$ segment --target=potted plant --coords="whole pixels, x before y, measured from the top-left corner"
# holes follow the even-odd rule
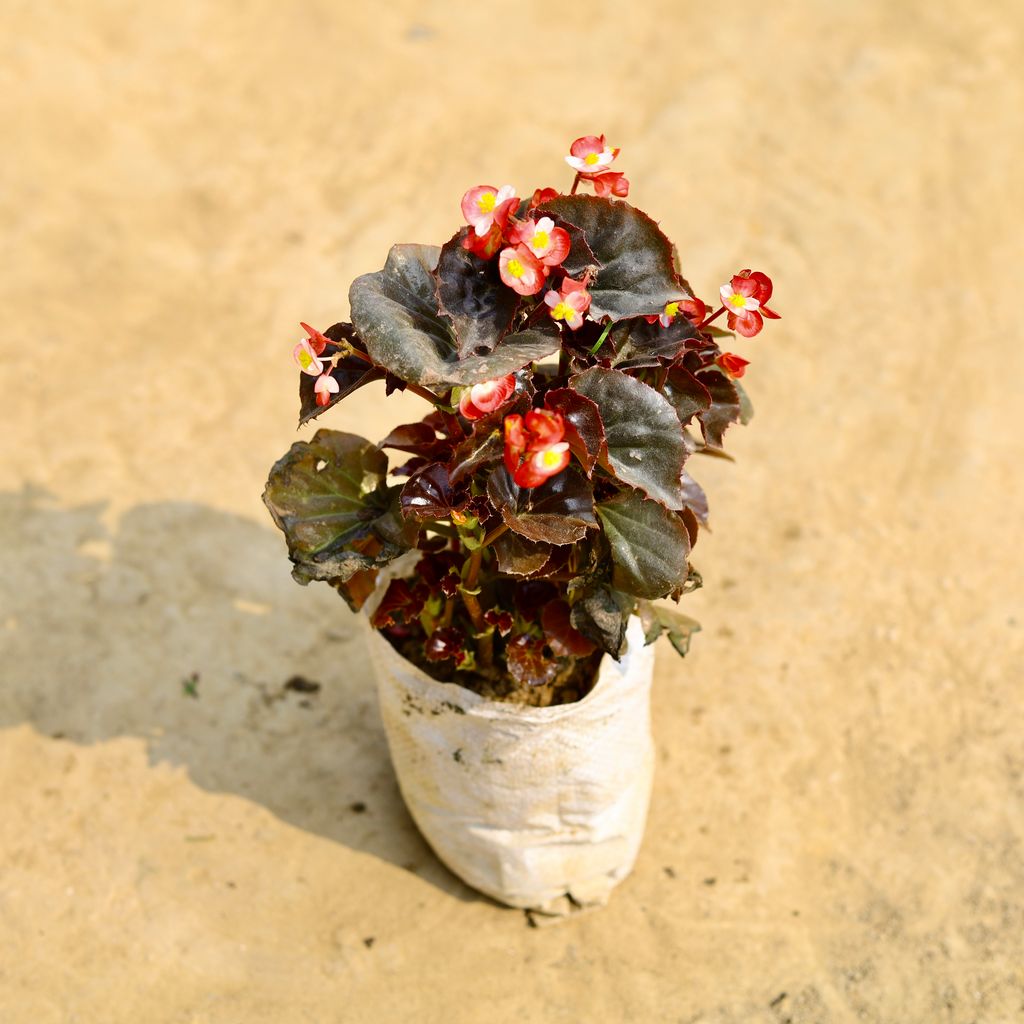
[[[429,406],[421,421],[398,426],[378,442],[325,428],[293,446],[272,469],[263,499],[285,537],[297,581],[325,580],[367,618],[385,728],[403,795],[420,829],[444,861],[471,885],[512,905],[552,911],[601,902],[632,867],[642,835],[654,766],[648,706],[654,640],[663,633],[683,655],[698,624],[655,600],[674,600],[701,584],[689,557],[708,512],[706,497],[687,469],[693,454],[721,455],[725,428],[751,415],[739,382],[748,361],[719,347],[728,331],[752,338],[773,313],[769,277],[742,269],[723,286],[715,309],[698,299],[680,272],[676,250],[650,217],[623,201],[630,188],[602,135],[575,140],[566,159],[576,173],[568,194],[547,187],[521,198],[511,186],[471,188],[461,200],[465,224],[443,245],[394,245],[382,270],[361,276],[350,287],[351,319],[321,332],[309,326],[293,352],[300,369],[300,425],[311,421],[371,381],[419,395]]]

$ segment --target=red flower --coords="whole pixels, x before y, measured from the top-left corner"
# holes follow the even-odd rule
[[[583,282],[567,277],[563,279],[560,292],[551,289],[545,294],[544,301],[551,309],[552,319],[564,321],[571,330],[577,330],[583,323],[585,314],[591,303],[591,296]]]
[[[556,189],[548,187],[543,189],[536,189],[531,198],[528,209],[531,211],[543,204],[558,197],[559,193]]]
[[[514,248],[508,247],[502,250],[499,257],[499,270],[502,281],[519,294],[526,296],[535,294],[540,291],[546,278],[546,269],[542,263],[526,245],[520,244]]]
[[[518,414],[512,414],[505,417],[504,422],[504,434],[505,438],[504,461],[505,466],[510,475],[514,477],[527,446],[527,440],[524,429],[522,416]]]
[[[594,175],[604,171],[608,168],[619,152],[618,148],[611,148],[607,146],[604,135],[598,136],[586,136],[576,139],[570,147],[570,155],[565,157],[566,162],[578,173]]]
[[[563,471],[568,465],[571,459],[568,442],[562,442],[528,455],[513,476],[514,482],[521,488],[529,489],[541,485],[549,478]]]
[[[582,174],[581,177],[591,181],[598,196],[606,197],[612,195],[619,197],[627,197],[629,192],[629,182],[623,172],[615,172],[609,171],[595,175]]]
[[[567,230],[555,226],[552,218],[544,217],[537,221],[532,219],[519,222],[510,230],[509,237],[512,242],[524,244],[545,266],[552,267],[560,265],[569,253],[570,239]]]
[[[314,328],[304,322],[300,322],[300,326],[306,331],[309,336],[308,342],[318,356],[323,354],[326,347],[331,341],[326,336]]]
[[[500,407],[511,397],[516,387],[516,380],[513,373],[501,378],[480,383],[464,389],[459,401],[459,412],[469,420],[476,420]]]
[[[502,228],[494,223],[488,233],[482,237],[476,235],[475,231],[469,230],[461,243],[463,248],[486,260],[492,258],[502,245]]]
[[[701,323],[705,317],[707,312],[707,306],[702,300],[696,297],[679,301],[679,310],[695,325]]]
[[[763,318],[780,319],[779,315],[765,305],[772,295],[772,283],[769,277],[761,272],[752,272],[748,269],[735,274],[729,283],[722,285],[720,291],[727,316],[728,327],[746,337],[752,337],[758,334],[763,327]]]
[[[561,414],[543,409],[532,409],[524,419],[516,413],[505,418],[505,447],[504,460],[506,468],[516,484],[523,488],[534,488],[566,468],[570,461],[569,444],[564,442],[565,422]]]
[[[563,440],[565,432],[565,424],[563,416],[559,413],[544,409],[532,409],[525,415],[526,452],[533,452],[542,451]]]
[[[476,235],[480,237],[486,236],[494,224],[503,229],[511,213],[519,204],[512,185],[506,185],[497,190],[492,186],[476,186],[465,193],[461,202],[461,208],[466,220],[473,228]]]
[[[716,357],[715,362],[724,373],[731,378],[738,379],[744,375],[746,367],[749,365],[749,361],[733,353],[725,352]]]

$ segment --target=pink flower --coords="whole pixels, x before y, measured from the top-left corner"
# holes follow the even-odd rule
[[[503,282],[521,295],[534,295],[543,287],[546,276],[546,269],[527,246],[520,244],[513,248],[509,247],[502,250],[499,256],[499,272]]]
[[[475,420],[497,409],[511,397],[516,388],[516,379],[512,373],[504,377],[474,385],[463,390],[459,403],[459,411],[466,419]]]
[[[327,337],[317,330],[304,322],[300,322],[300,326],[307,332],[308,338],[302,340],[293,348],[293,357],[302,371],[314,376],[318,375],[322,372],[323,364],[318,357],[322,355],[330,341]]]
[[[618,148],[611,148],[607,146],[604,135],[598,136],[586,136],[576,139],[570,147],[570,155],[565,157],[566,162],[577,172],[585,174],[597,174],[607,169],[619,152]]]
[[[461,202],[462,211],[466,220],[473,228],[476,235],[482,237],[489,233],[493,225],[497,224],[500,228],[504,228],[509,216],[518,203],[513,185],[506,185],[497,190],[491,186],[479,186],[472,188],[465,193]]]
[[[591,296],[584,283],[567,277],[563,281],[559,293],[552,289],[545,294],[544,301],[551,309],[551,315],[554,320],[561,320],[572,330],[576,330],[584,323],[584,316],[591,303]]]
[[[304,338],[293,348],[293,358],[303,372],[313,376],[319,376],[323,371],[323,363],[318,357],[309,340]]]
[[[316,405],[325,406],[331,402],[331,396],[338,393],[340,389],[338,381],[329,373],[323,373],[316,381],[314,385],[314,391],[316,395]]]
[[[546,266],[551,267],[560,265],[569,253],[570,240],[567,230],[555,226],[551,217],[543,217],[538,221],[530,219],[516,223],[510,231],[510,240],[527,246],[534,256]]]
[[[780,318],[778,314],[767,308],[766,304],[772,294],[772,283],[770,278],[762,272],[752,272],[748,269],[741,271],[720,288],[723,305],[727,312],[728,327],[746,337],[752,337],[758,334],[763,327],[763,316],[773,319]]]

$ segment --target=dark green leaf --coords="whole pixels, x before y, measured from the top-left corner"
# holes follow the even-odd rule
[[[663,597],[684,583],[687,577],[690,546],[688,531],[678,515],[667,510],[659,503],[645,498],[637,491],[629,489],[596,506],[610,547],[614,566],[612,582],[615,587],[638,597],[649,598]]]
[[[486,354],[492,351],[509,330],[519,297],[499,279],[496,260],[485,261],[464,249],[461,243],[470,228],[464,228],[442,247],[435,275],[440,311],[450,317],[453,323],[460,357]]]
[[[388,436],[378,443],[378,447],[405,451],[427,459],[446,459],[451,453],[454,444],[450,438],[439,438],[433,426],[423,421],[415,423],[404,424],[394,428]]]
[[[691,296],[682,286],[673,266],[671,244],[650,217],[625,202],[588,195],[559,196],[539,208],[538,214],[551,214],[581,229],[601,268],[590,288],[593,299],[589,314],[595,319],[610,317],[613,321],[634,316],[660,313],[668,302]]]
[[[444,385],[478,383],[505,375],[559,350],[560,336],[554,323],[543,323],[534,328],[506,336],[488,355],[469,355],[460,360],[453,326],[439,313],[433,273],[440,251],[436,246],[414,245],[394,245],[383,270],[356,278],[349,290],[353,321],[373,360],[401,379],[435,389]]]
[[[505,467],[501,466],[494,470],[488,478],[487,491],[493,505],[500,513],[505,524],[513,531],[531,540],[558,545],[570,544],[584,538],[587,529],[598,526],[594,513],[593,489],[580,471],[571,466],[536,488],[528,489],[519,488],[511,479]]]
[[[618,660],[623,653],[628,620],[635,603],[634,598],[602,583],[591,583],[572,605],[570,619],[573,627],[607,653]]]
[[[670,609],[644,601],[638,603],[638,610],[645,633],[645,646],[653,643],[662,633],[666,634],[671,644],[682,657],[688,652],[692,635],[701,629],[700,624],[694,619]]]
[[[687,530],[691,550],[698,542],[700,525],[696,515],[691,508],[685,507],[677,513]]]
[[[684,471],[681,478],[685,507],[693,511],[700,525],[707,527],[709,510],[707,497],[701,486],[692,478],[688,472]]]
[[[660,366],[677,358],[684,348],[688,339],[696,337],[696,330],[685,317],[679,316],[667,327],[663,327],[658,320],[652,324],[641,318],[632,319],[613,330],[609,339],[616,353],[611,365],[620,369],[635,369]]]
[[[295,578],[303,583],[313,579],[346,580],[359,571],[387,563],[402,549],[376,531],[379,522],[383,525],[391,514],[392,494],[383,486],[387,471],[387,458],[375,445],[355,435],[320,429],[310,442],[298,442],[273,466],[263,497],[275,522],[285,534]]]
[[[452,487],[445,464],[434,463],[414,472],[402,489],[400,499],[402,515],[420,520],[441,520],[450,518],[453,511],[462,508],[470,497],[467,491]]]
[[[571,387],[596,403],[605,429],[608,468],[621,481],[639,488],[671,509],[680,509],[683,504],[680,476],[689,451],[678,417],[667,399],[652,388],[621,371],[595,367],[570,379]]]
[[[700,373],[699,380],[707,389],[711,398],[711,407],[700,413],[699,417],[705,442],[711,449],[722,449],[725,430],[733,423],[741,419],[741,402],[736,386],[728,377],[717,371],[708,371]]]
[[[557,599],[547,603],[542,610],[541,625],[547,642],[556,655],[576,658],[588,656],[594,652],[595,646],[593,641],[578,631],[571,623],[571,608],[565,600]]]
[[[575,225],[556,218],[556,224],[566,230],[570,239],[570,250],[566,258],[561,265],[562,269],[571,276],[581,278],[589,267],[600,269],[601,264],[589,246],[582,230]]]
[[[710,408],[711,404],[711,397],[707,389],[693,374],[683,367],[678,365],[672,367],[668,375],[663,394],[673,406],[681,423],[685,426],[696,415]]]
[[[496,538],[492,546],[496,558],[499,572],[507,575],[524,577],[529,576],[543,568],[549,560],[552,550],[551,545],[530,541],[511,530]]]

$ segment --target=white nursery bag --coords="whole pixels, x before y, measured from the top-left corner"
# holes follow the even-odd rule
[[[605,904],[613,888],[631,872],[642,839],[653,778],[654,750],[650,724],[650,692],[655,648],[645,647],[641,622],[633,616],[627,628],[628,649],[619,663],[605,655],[593,690],[578,702],[542,708],[488,700],[461,686],[435,681],[400,655],[383,636],[371,629],[368,643],[377,678],[381,714],[401,792],[417,826],[442,861],[469,885],[506,904],[552,914],[567,914],[578,908]]]

